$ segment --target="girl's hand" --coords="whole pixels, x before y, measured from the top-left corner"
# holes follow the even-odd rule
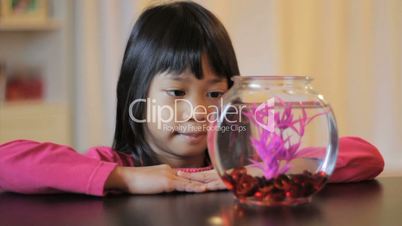
[[[206,188],[210,191],[215,190],[223,190],[227,189],[223,182],[215,170],[211,170],[193,173],[184,172],[182,171],[178,171],[177,174],[181,177],[194,181],[206,184]]]
[[[179,191],[192,192],[205,192],[208,186],[198,181],[185,178],[177,175],[175,170],[168,165],[156,165],[158,166],[138,167],[122,167],[118,166],[111,174],[107,180],[105,186],[105,190],[115,189],[134,194],[155,194],[165,192]]]

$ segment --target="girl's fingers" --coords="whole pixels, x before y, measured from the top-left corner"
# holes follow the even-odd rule
[[[200,183],[200,182],[187,179],[178,177],[178,178],[174,180],[174,182],[175,190],[179,191],[188,192],[205,192],[207,189],[207,185],[203,183]]]
[[[177,171],[177,175],[180,177],[194,181],[203,182],[201,183],[206,183],[217,180],[221,180],[215,170],[210,170],[206,171],[193,173],[189,173],[181,171]]]
[[[226,189],[226,187],[223,182],[218,175],[215,170],[208,170],[210,171],[206,171],[194,173],[190,173],[179,171],[177,173],[178,176],[189,180],[198,182],[202,183],[206,185],[206,189],[211,191],[216,190],[222,190]]]
[[[207,183],[207,190],[211,191],[216,190],[223,190],[227,189],[223,182],[220,180],[217,180]]]

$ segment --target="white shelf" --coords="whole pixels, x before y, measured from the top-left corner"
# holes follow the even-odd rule
[[[52,31],[60,29],[60,23],[56,21],[52,20],[48,20],[43,22],[27,23],[15,23],[5,22],[0,21],[0,32],[15,32],[36,31]]]
[[[70,119],[68,106],[66,104],[58,103],[30,102],[18,102],[14,103],[2,103],[0,106],[0,143],[16,139],[29,139],[39,141],[50,141],[63,144],[71,144],[70,125]]]
[[[73,127],[72,122],[71,95],[70,90],[71,78],[73,73],[72,56],[73,37],[69,29],[73,26],[73,5],[72,1],[55,0],[48,0],[51,10],[48,18],[41,20],[38,19],[29,21],[15,20],[0,18],[0,61],[5,63],[10,73],[21,65],[31,66],[40,68],[43,81],[43,101],[37,102],[0,102],[0,143],[14,139],[29,139],[41,141],[51,141],[56,143],[73,145],[72,132]]]

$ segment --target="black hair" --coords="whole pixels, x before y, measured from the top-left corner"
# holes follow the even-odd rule
[[[137,20],[131,32],[124,55],[117,87],[117,103],[116,124],[113,145],[113,149],[117,151],[132,154],[136,165],[153,165],[160,164],[154,153],[146,142],[144,132],[144,124],[135,122],[129,118],[129,107],[132,101],[139,99],[146,99],[151,82],[156,74],[164,72],[180,74],[189,68],[198,80],[203,78],[202,63],[202,55],[206,55],[210,66],[217,76],[227,78],[229,88],[232,84],[231,77],[240,74],[234,50],[228,34],[221,22],[209,11],[200,5],[193,2],[173,2],[167,4],[159,5],[146,9]],[[145,119],[146,103],[135,104],[131,111],[132,115],[137,119]]]

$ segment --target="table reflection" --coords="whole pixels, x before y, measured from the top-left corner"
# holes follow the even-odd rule
[[[318,193],[310,204],[291,207],[281,207],[259,208],[247,206],[240,204],[235,200],[230,192],[212,192],[201,194],[178,193],[157,195],[116,195],[102,198],[70,194],[46,195],[24,195],[9,193],[0,193],[0,218],[3,225],[84,225],[88,226],[93,225],[203,225],[223,226],[236,225],[262,225],[266,226],[285,225],[338,225],[365,222],[364,217],[369,221],[367,225],[381,224],[370,218],[382,219],[377,215],[381,214],[383,190],[381,184],[376,181],[351,184],[331,184]]]

